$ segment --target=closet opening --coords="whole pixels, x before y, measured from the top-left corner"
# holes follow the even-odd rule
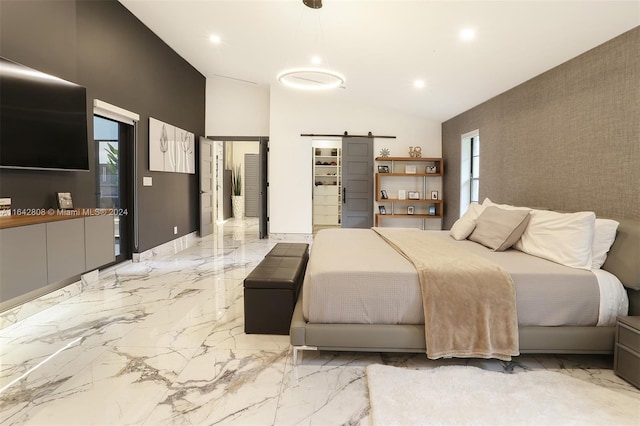
[[[342,227],[342,138],[312,139],[313,185],[312,197],[313,231],[315,233],[324,228],[335,228]]]

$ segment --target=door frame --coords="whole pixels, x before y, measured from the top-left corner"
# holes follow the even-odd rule
[[[93,99],[90,139],[95,150],[95,130],[93,126],[93,117],[97,116],[132,127],[128,130],[129,138],[124,151],[125,161],[122,167],[124,179],[120,186],[127,203],[126,229],[127,237],[124,252],[117,256],[111,265],[133,258],[133,254],[138,252],[139,248],[138,221],[138,190],[137,186],[138,178],[138,126],[140,119],[140,115],[136,113],[98,99]],[[119,126],[119,139],[122,134],[122,127]],[[94,150],[94,157],[97,155]],[[97,175],[98,171],[93,172]]]
[[[199,139],[198,179],[199,199],[199,233],[200,237],[212,234],[215,228],[215,216],[217,213],[215,207],[215,197],[217,196],[215,188],[215,177],[216,157],[215,152],[216,142],[201,136]],[[204,169],[203,159],[204,157],[203,152],[206,145],[210,145],[208,149],[211,154],[211,160],[210,171],[207,175],[209,186],[205,186],[203,181]],[[204,208],[204,203],[205,198],[209,199],[208,207]],[[205,220],[205,216],[209,217]],[[203,230],[206,226],[207,230]]]
[[[137,247],[135,238],[137,234],[135,219],[135,199],[136,193],[134,189],[133,178],[135,170],[137,127],[137,122],[129,123],[106,116],[98,112],[94,112],[93,116],[116,123],[118,127],[119,175],[119,182],[118,186],[120,206],[112,213],[124,218],[124,227],[120,221],[120,248],[120,253],[115,255],[115,260],[110,264],[117,264],[132,258]],[[96,165],[95,180],[96,196],[100,188],[99,183],[100,170],[98,170],[99,162],[97,144],[102,139],[95,139],[95,128],[92,137],[94,148],[94,165]],[[96,208],[100,207],[96,200]]]
[[[260,178],[259,203],[259,239],[268,238],[268,224],[269,220],[268,213],[268,201],[269,197],[268,190],[268,154],[269,150],[268,146],[269,140],[269,136],[206,136],[206,138],[214,141],[235,142],[233,141],[244,142],[259,142],[259,160],[260,168],[259,172]]]

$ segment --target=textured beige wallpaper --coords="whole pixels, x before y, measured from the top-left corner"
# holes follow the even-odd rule
[[[640,220],[640,26],[526,82],[442,124],[443,154],[446,163],[445,190],[446,198],[444,228],[449,229],[459,216],[460,135],[476,129],[480,130],[481,163],[480,200],[488,197],[496,202],[541,207],[565,211],[592,210],[599,216]]]

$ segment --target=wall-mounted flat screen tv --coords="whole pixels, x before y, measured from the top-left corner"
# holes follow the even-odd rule
[[[4,58],[0,57],[0,167],[9,168],[46,169],[55,170],[89,170],[86,101],[86,89],[78,85],[24,66]]]

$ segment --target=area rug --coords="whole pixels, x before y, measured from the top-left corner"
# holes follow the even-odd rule
[[[640,399],[613,391],[557,372],[540,370],[509,374],[487,371],[476,367],[448,366],[427,370],[416,370],[380,365],[371,365],[366,368],[373,424],[378,426],[403,425],[608,425],[640,425]]]

